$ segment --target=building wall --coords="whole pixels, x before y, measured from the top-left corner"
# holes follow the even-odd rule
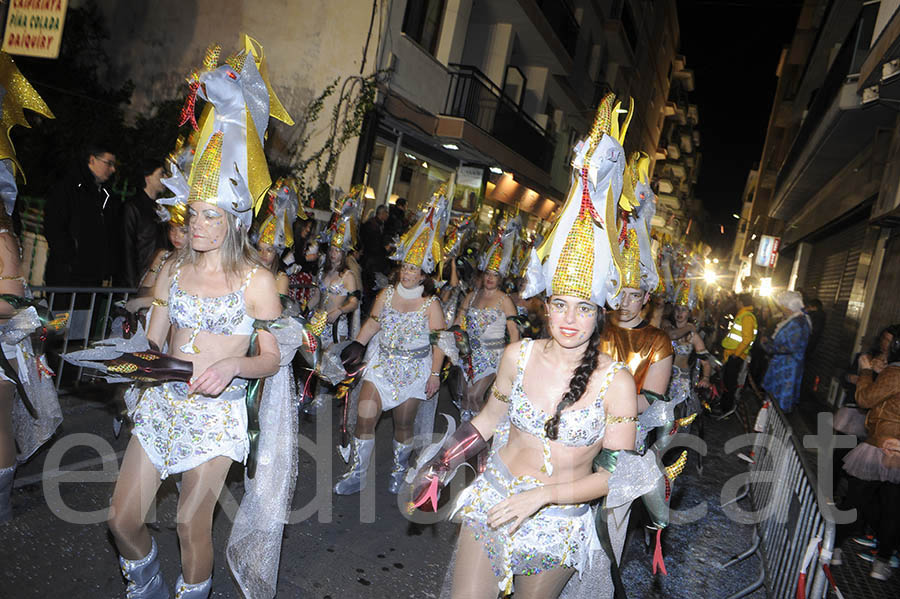
[[[249,2],[234,0],[131,0],[124,2],[96,0],[106,19],[111,34],[108,46],[113,65],[113,78],[120,82],[130,78],[135,85],[132,107],[135,114],[148,110],[154,102],[186,96],[185,76],[200,64],[207,46],[216,42],[222,46],[223,58],[236,49],[240,34],[245,32],[261,43],[264,49],[273,88],[289,113],[299,124],[305,106],[336,79],[359,73],[370,19],[371,3],[362,11],[359,0],[256,0]],[[284,157],[284,149],[294,144],[302,133],[300,126],[290,128],[276,121],[271,121],[267,148],[271,157],[277,159]],[[334,183],[348,190],[357,142],[354,138],[341,154]],[[317,148],[328,136],[327,126],[336,94],[326,102],[310,143]],[[365,65],[366,75],[374,71],[378,30],[373,30]],[[77,7],[83,1],[75,0],[69,4]]]

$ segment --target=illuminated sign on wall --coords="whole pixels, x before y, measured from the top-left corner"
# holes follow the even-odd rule
[[[774,267],[777,261],[780,244],[780,238],[763,234],[760,238],[758,250],[755,259],[755,264],[764,267]]]

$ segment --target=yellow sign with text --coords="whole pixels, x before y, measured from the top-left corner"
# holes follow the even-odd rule
[[[3,41],[2,50],[10,54],[47,58],[58,58],[68,0],[9,0],[9,7]]]

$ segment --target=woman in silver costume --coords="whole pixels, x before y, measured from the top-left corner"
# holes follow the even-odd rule
[[[516,308],[501,286],[504,277],[509,271],[511,253],[516,240],[517,227],[507,226],[510,231],[503,235],[498,234],[496,242],[491,244],[482,257],[479,265],[482,272],[482,286],[466,296],[456,323],[468,333],[471,352],[472,374],[468,377],[468,385],[461,412],[461,420],[470,421],[481,409],[485,401],[485,394],[494,380],[502,353],[507,344],[506,337],[512,342],[519,340],[519,333],[515,322],[507,319],[516,316]]]
[[[51,373],[43,355],[35,355],[28,334],[36,328],[33,324],[24,329],[9,319],[17,313],[12,304],[16,301],[11,298],[12,303],[0,300],[0,334],[2,349],[6,363],[0,373],[0,524],[12,518],[11,492],[17,464],[26,461],[52,436],[63,419]],[[7,136],[5,147],[11,152],[0,155],[0,197],[3,201],[0,207],[0,293],[21,298],[28,296],[22,269],[19,241],[13,231],[11,217],[18,194],[16,174],[22,172]],[[3,98],[3,111],[21,111],[24,105],[50,119],[53,115],[40,97],[18,70],[9,55],[2,53],[0,59],[0,94]],[[16,378],[28,397],[18,397]],[[8,128],[0,134],[9,136]],[[26,401],[32,410],[26,409]]]
[[[532,251],[527,269],[528,285],[525,296],[547,293],[549,340],[525,340],[509,345],[502,356],[497,376],[484,408],[474,419],[449,432],[440,446],[426,448],[411,479],[412,508],[437,511],[438,493],[464,461],[480,453],[493,437],[487,468],[453,503],[452,518],[462,523],[452,574],[450,598],[494,598],[514,591],[516,598],[556,598],[577,571],[579,578],[593,561],[596,565],[599,542],[590,503],[613,492],[620,470],[610,463],[594,472],[595,457],[634,448],[637,417],[636,385],[626,366],[599,352],[598,341],[603,328],[602,305],[613,300],[618,292],[610,238],[593,214],[608,214],[621,191],[624,159],[620,141],[609,133],[613,97],[605,98],[591,137],[577,146],[573,166],[577,174],[554,232],[539,250]],[[622,506],[621,497],[610,497],[611,507]]]
[[[674,324],[664,328],[670,335],[675,356],[673,361],[672,374],[667,395],[674,404],[686,403],[688,413],[699,413],[700,407],[699,402],[693,388],[689,358],[694,351],[699,355],[705,355],[707,351],[703,340],[690,322],[691,308],[679,299],[674,308],[673,314]],[[703,374],[696,384],[700,388],[710,387],[710,365],[708,360],[702,359],[699,364]]]
[[[397,283],[379,292],[374,302],[370,315],[346,353],[361,358],[362,347],[367,345],[364,361],[366,365],[359,392],[355,429],[351,441],[350,470],[334,485],[334,493],[341,495],[355,494],[363,488],[375,443],[374,431],[382,412],[392,410],[394,427],[393,454],[389,491],[395,494],[399,491],[413,447],[413,436],[429,431],[414,431],[418,410],[430,410],[433,416],[444,353],[431,345],[430,334],[434,331],[444,329],[444,317],[429,274],[442,260],[432,252],[441,236],[440,223],[448,208],[446,198],[435,196],[419,221],[402,239],[393,258],[401,261]]]
[[[248,239],[254,200],[268,185],[268,181],[244,181],[242,173],[268,173],[262,154],[261,135],[247,133],[246,123],[251,119],[267,123],[270,110],[280,106],[262,82],[262,52],[246,38],[240,57],[217,68],[209,68],[198,75],[198,90],[208,102],[205,111],[212,125],[199,144],[188,182],[172,202],[188,203],[189,246],[162,267],[155,284],[147,334],[151,346],[168,347],[169,355],[193,365],[191,383],[166,382],[145,387],[131,413],[134,426],[111,501],[109,526],[120,554],[120,566],[128,584],[126,595],[151,599],[169,597],[160,569],[157,546],[143,523],[163,478],[181,473],[177,520],[182,572],[175,586],[175,599],[204,599],[210,595],[213,561],[212,526],[214,510],[228,470],[234,462],[245,462],[250,451],[246,397],[248,380],[266,378],[280,371],[281,354],[276,338],[267,331],[257,331],[257,356],[247,356],[256,322],[277,319],[282,312],[273,274],[262,266]],[[232,157],[233,163],[222,159],[223,155]],[[255,152],[246,149],[255,144]]]

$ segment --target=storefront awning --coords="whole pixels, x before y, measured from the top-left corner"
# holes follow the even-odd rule
[[[516,207],[524,212],[535,215],[542,219],[550,220],[557,208],[556,202],[532,189],[515,181],[513,176],[509,173],[504,173],[495,185],[488,182],[487,199]]]

